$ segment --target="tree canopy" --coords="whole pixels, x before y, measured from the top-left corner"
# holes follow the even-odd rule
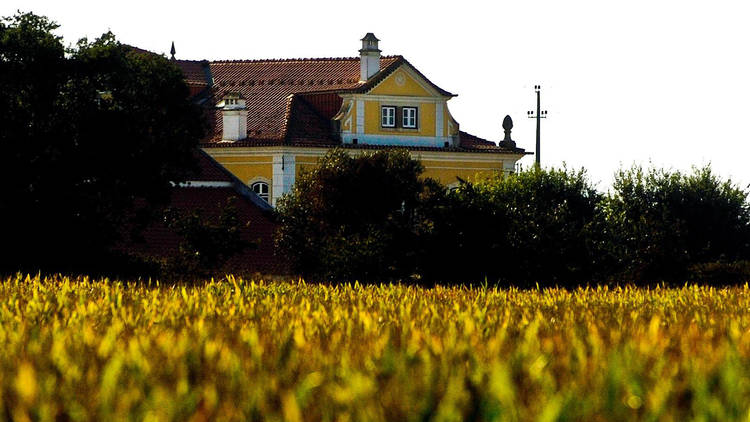
[[[456,281],[475,281],[485,279],[491,282],[501,281],[517,284],[552,282],[563,283],[590,279],[595,271],[596,232],[602,221],[598,206],[601,196],[588,180],[584,171],[573,171],[565,169],[542,169],[536,167],[516,174],[498,174],[473,181],[463,181],[460,186],[449,193],[447,203],[433,219],[436,223],[434,235],[438,238],[429,243],[438,249],[430,253],[434,263],[428,267],[433,274],[430,278],[442,277]]]
[[[612,253],[615,258],[616,267],[626,279],[656,281],[679,281],[691,276],[691,266],[718,262],[729,263],[746,260],[750,257],[750,210],[747,200],[747,192],[741,189],[730,180],[723,180],[714,173],[709,166],[694,169],[691,173],[635,166],[629,169],[621,170],[616,174],[612,193],[606,201],[607,222],[610,228]]]
[[[479,282],[486,279],[492,283],[564,282],[589,280],[597,269],[598,261],[594,252],[604,241],[597,232],[604,226],[600,205],[602,197],[589,182],[583,171],[533,169],[519,174],[499,174],[473,182],[464,182],[452,192],[433,180],[422,177],[423,166],[406,151],[385,151],[353,157],[343,150],[334,150],[324,157],[317,167],[298,179],[292,192],[281,200],[278,210],[281,224],[279,240],[281,251],[291,257],[298,271],[311,279],[381,281],[388,280],[419,281],[425,283]]]
[[[53,34],[58,24],[31,13],[21,13],[0,21],[0,120],[0,181],[4,197],[0,204],[0,224],[11,251],[2,257],[5,269],[49,267],[55,269],[71,268],[81,263],[95,261],[116,242],[122,227],[136,226],[148,213],[136,209],[136,202],[150,206],[166,204],[173,183],[183,181],[194,168],[192,150],[202,135],[201,113],[191,102],[181,71],[163,56],[138,51],[117,41],[113,34],[107,33],[92,42],[82,38],[74,47],[66,49],[61,38]]]
[[[367,153],[354,157],[341,149],[333,149],[321,159],[318,166],[298,178],[291,193],[282,198],[278,207],[281,226],[278,239],[280,251],[288,256],[300,273],[317,279],[338,280],[382,281],[409,278],[419,266],[424,232],[429,230],[429,222],[424,220],[424,206],[429,203],[429,198],[441,195],[443,188],[433,180],[420,178],[423,168],[420,162],[412,159],[406,150],[396,150]]]

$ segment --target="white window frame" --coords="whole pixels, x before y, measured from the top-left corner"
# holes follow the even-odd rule
[[[396,128],[396,111],[397,110],[396,106],[381,106],[381,127],[388,128]]]
[[[260,180],[256,180],[258,181],[253,181],[250,185],[251,190],[264,200],[270,203],[270,189],[269,185],[266,181]],[[256,186],[260,187],[256,190]]]
[[[415,129],[418,127],[418,111],[417,107],[402,107],[402,127],[406,128]]]

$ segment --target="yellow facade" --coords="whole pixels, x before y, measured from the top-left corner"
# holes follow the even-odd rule
[[[503,166],[503,161],[490,162],[465,160],[463,161],[451,161],[447,160],[443,161],[425,160],[421,160],[425,170],[422,176],[435,179],[447,186],[452,185],[458,182],[458,178],[465,180],[473,180],[478,177],[487,176],[504,171]]]
[[[386,135],[411,136],[436,136],[435,129],[435,103],[425,102],[394,103],[388,101],[364,100],[365,112],[365,134]],[[416,129],[404,128],[382,128],[380,119],[381,107],[386,105],[394,106],[392,105],[402,106],[417,107],[418,111],[418,126]]]
[[[391,74],[368,93],[370,95],[391,95],[413,97],[431,97],[435,94],[430,92],[415,80],[408,72],[403,69],[399,69]]]
[[[419,116],[418,120],[419,132],[424,136],[436,136],[436,127],[435,123],[436,113],[436,107],[435,103],[420,103],[419,108]],[[444,117],[446,114],[444,111]]]
[[[296,177],[299,177],[302,173],[306,171],[314,168],[318,166],[318,156],[304,155],[295,155],[295,163],[296,167],[295,172]]]
[[[238,178],[249,185],[256,181],[262,181],[268,184],[269,197],[274,201],[286,191],[274,184],[274,171],[280,171],[278,163],[284,156],[287,163],[294,162],[293,171],[294,179],[299,178],[304,172],[317,167],[319,159],[328,151],[324,148],[280,146],[261,148],[209,148],[205,151]],[[513,166],[516,157],[503,157],[496,154],[429,151],[411,151],[412,157],[421,161],[425,169],[423,176],[435,179],[447,186],[454,186],[459,179],[470,180],[509,170],[507,165]],[[357,155],[373,151],[368,149],[346,149],[350,154]],[[277,166],[273,165],[276,156]]]
[[[347,96],[342,106],[341,121],[342,131],[354,133],[358,130],[356,123],[359,116],[364,116],[364,135],[372,135],[407,137],[417,136],[421,137],[454,136],[458,134],[458,125],[450,114],[447,105],[447,98],[433,91],[428,90],[425,85],[418,82],[407,69],[402,68],[387,77],[374,88],[365,94]],[[418,111],[417,122],[417,128],[383,127],[381,123],[381,106],[410,107],[416,107]],[[438,105],[440,105],[442,126],[442,133],[438,134],[436,125]]]
[[[459,126],[457,122],[453,118],[449,111],[448,112],[447,107],[445,107],[445,116],[443,120],[443,133],[444,133],[450,136],[454,136],[458,135],[459,131]]]
[[[273,171],[272,164],[273,156],[269,155],[242,155],[238,156],[226,156],[214,157],[216,160],[238,178],[249,185],[253,181],[261,179],[269,181],[273,180]],[[211,153],[211,149],[206,152]]]

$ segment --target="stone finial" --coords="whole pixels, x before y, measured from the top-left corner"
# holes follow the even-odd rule
[[[502,126],[504,130],[504,138],[499,144],[499,146],[503,147],[516,148],[516,143],[511,138],[511,131],[513,127],[513,122],[510,116],[506,115],[503,121]]]
[[[509,134],[513,127],[513,123],[512,118],[508,115],[506,115],[503,121],[502,126],[505,131],[505,135],[506,135],[505,139],[509,139]]]
[[[175,60],[176,49],[175,48],[174,41],[172,41],[170,52],[171,56],[171,60]]]

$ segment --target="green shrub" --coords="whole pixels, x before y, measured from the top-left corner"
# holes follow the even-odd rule
[[[595,251],[601,242],[596,239],[603,223],[598,205],[601,198],[582,170],[532,168],[521,173],[508,175],[500,174],[471,183],[463,182],[458,189],[450,193],[446,206],[436,208],[443,214],[433,217],[437,223],[433,234],[437,240],[430,243],[437,248],[428,255],[433,257],[430,278],[448,278],[455,281],[502,280],[520,284],[540,282],[563,283],[588,280],[595,272],[598,257]]]
[[[606,200],[606,210],[612,254],[617,260],[614,270],[635,281],[663,281],[680,280],[688,276],[689,267],[705,263],[738,261],[748,257],[750,233],[750,212],[747,201],[747,193],[729,180],[723,180],[713,173],[710,167],[696,168],[690,174],[651,168],[647,170],[635,166],[627,170],[620,170],[616,176],[613,191]]]
[[[281,199],[277,208],[281,225],[277,240],[280,251],[288,257],[297,271],[307,277],[319,280],[385,280],[404,279],[413,275],[421,254],[420,240],[432,225],[424,219],[423,206],[431,201],[427,198],[443,196],[443,188],[437,182],[419,177],[424,168],[404,150],[379,151],[353,157],[343,150],[335,148],[324,156],[317,167],[299,177],[292,191]]]
[[[713,285],[719,285],[732,284],[750,281],[750,261],[746,260],[741,261],[700,263],[692,265],[688,268],[688,274],[686,279],[692,282],[705,283]]]

